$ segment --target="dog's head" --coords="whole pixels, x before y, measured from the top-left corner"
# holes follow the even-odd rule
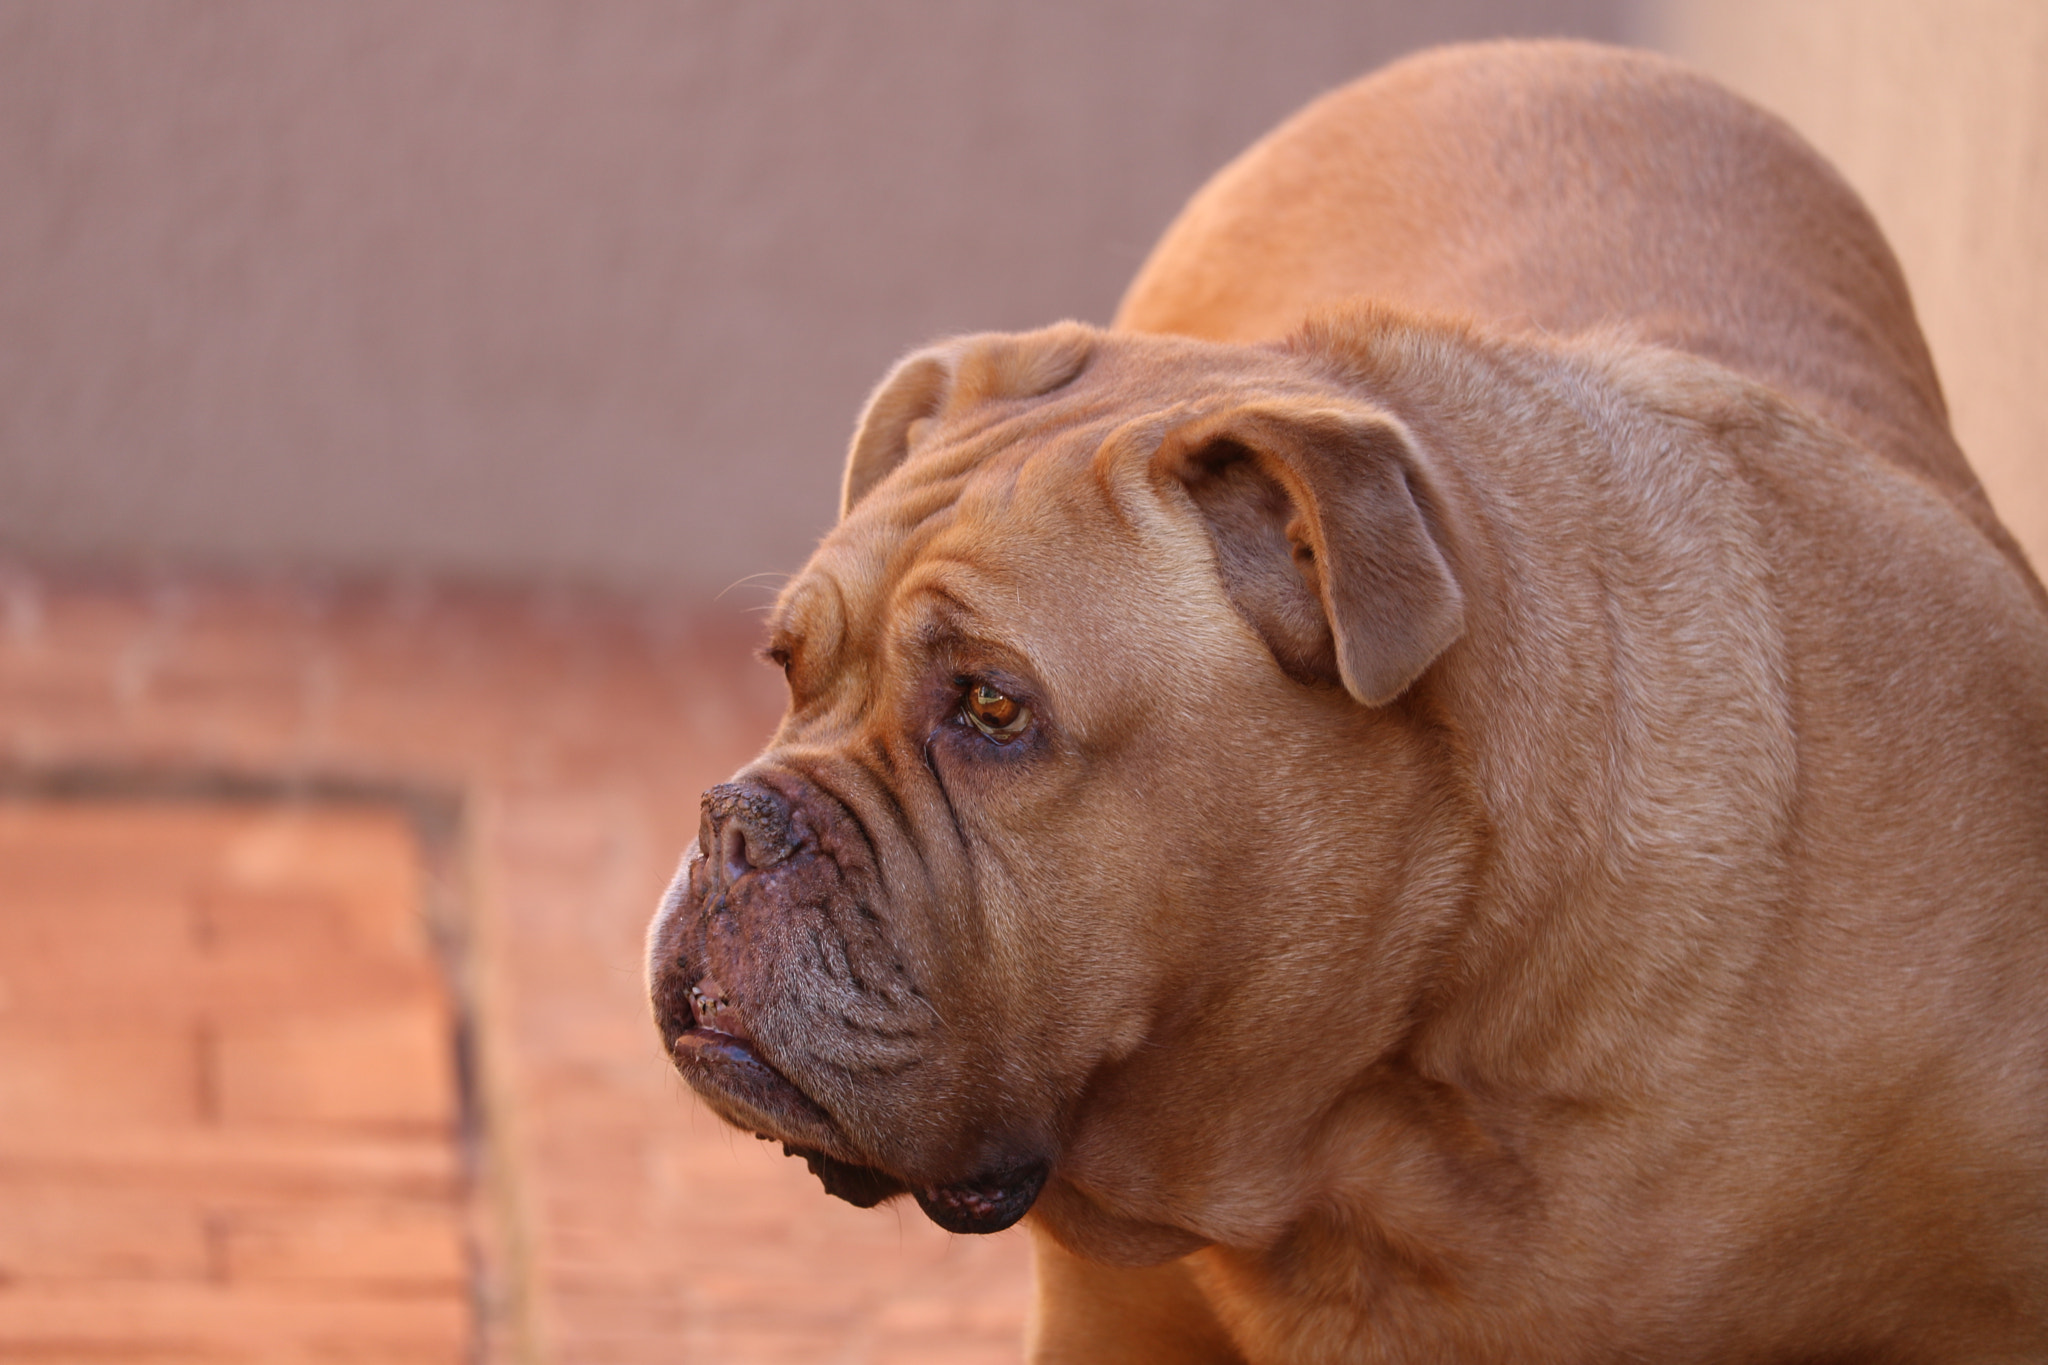
[[[865,1205],[907,1190],[947,1229],[992,1232],[1043,1206],[1128,1232],[1108,1254],[1149,1258],[1216,1234],[1247,1142],[1271,1148],[1260,1178],[1287,1179],[1272,1114],[1310,1118],[1395,1039],[1429,969],[1449,872],[1441,746],[1417,682],[1460,636],[1463,606],[1448,526],[1453,493],[1402,422],[1351,394],[1310,349],[1235,348],[1062,325],[1030,335],[973,337],[910,356],[869,401],[846,471],[841,520],[775,608],[768,654],[788,675],[790,709],[764,754],[704,797],[701,832],[650,931],[652,991],[663,1042],[690,1083],[721,1116],[805,1154],[829,1191]]]

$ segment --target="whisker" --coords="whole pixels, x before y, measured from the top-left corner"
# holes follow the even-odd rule
[[[720,600],[729,592],[742,586],[754,584],[756,580],[778,580],[769,586],[778,588],[793,579],[795,575],[790,573],[774,571],[764,571],[743,576],[729,584],[714,597],[714,601]]]

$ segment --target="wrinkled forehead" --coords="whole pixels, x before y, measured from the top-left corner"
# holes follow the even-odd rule
[[[775,629],[856,649],[888,624],[970,629],[978,622],[1021,623],[1047,578],[1087,572],[1089,558],[1128,559],[1135,535],[1118,510],[1141,490],[1125,486],[1141,471],[1112,453],[1122,422],[1109,413],[1039,411],[927,433],[918,452],[831,532],[777,607]]]
[[[1173,516],[1150,475],[1149,460],[1170,427],[1258,394],[1302,385],[1301,363],[1279,353],[1166,338],[1104,336],[1082,373],[1052,396],[978,402],[927,420],[914,435],[911,453],[834,528],[779,603],[773,625],[822,653],[865,655],[882,644],[884,631],[999,626],[1004,637],[1051,636],[1073,643],[1077,629],[1105,614],[1073,609],[1114,586],[1121,612],[1162,613],[1175,591],[1163,578],[1187,577],[1190,562],[1207,566],[1208,542],[1188,518]]]

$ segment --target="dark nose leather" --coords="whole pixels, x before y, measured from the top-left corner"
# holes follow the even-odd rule
[[[743,783],[724,783],[708,789],[702,800],[701,845],[707,860],[724,880],[731,882],[751,870],[770,868],[786,860],[796,849],[789,805],[782,797],[765,787]]]

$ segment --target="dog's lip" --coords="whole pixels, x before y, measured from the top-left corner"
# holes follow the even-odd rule
[[[730,991],[705,971],[683,993],[689,1024],[670,1038],[670,1056],[684,1080],[728,1120],[755,1133],[848,1167],[866,1166],[831,1112],[769,1060]]]
[[[829,1112],[762,1056],[752,1039],[698,1024],[681,1032],[671,1040],[671,1057],[685,1081],[739,1125],[766,1136],[847,1158],[849,1144]]]
[[[828,1193],[864,1208],[908,1191],[933,1223],[955,1234],[986,1234],[1009,1228],[1033,1206],[1050,1173],[1050,1162],[1033,1160],[983,1170],[966,1179],[915,1186],[863,1161],[829,1112],[763,1056],[743,1013],[727,988],[708,972],[701,972],[682,995],[690,1024],[671,1039],[670,1054],[682,1077],[731,1121],[765,1138],[781,1140],[788,1155],[803,1157]]]
[[[803,1157],[829,1193],[863,1208],[908,1191],[933,1223],[956,1234],[986,1234],[1009,1228],[1032,1207],[1048,1178],[1051,1163],[1037,1160],[982,1173],[965,1180],[914,1187],[856,1157],[830,1114],[760,1055],[751,1039],[699,1024],[676,1036],[670,1049],[679,1071],[692,1087],[729,1112],[727,1116],[763,1137],[781,1140],[788,1154]]]

